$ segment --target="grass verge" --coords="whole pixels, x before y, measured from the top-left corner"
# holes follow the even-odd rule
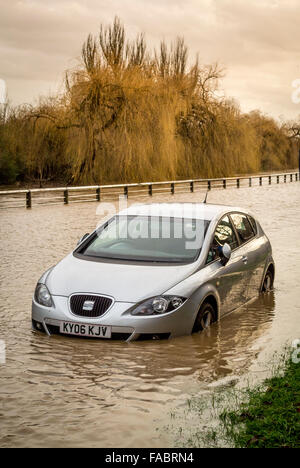
[[[273,361],[269,365],[272,376],[254,387],[249,385],[245,388],[236,388],[237,381],[233,379],[214,389],[213,393],[207,392],[199,396],[195,396],[188,400],[184,413],[176,412],[171,414],[172,424],[167,427],[168,431],[173,433],[176,446],[190,448],[221,448],[225,447],[246,448],[300,448],[300,363],[296,364],[291,351],[286,349],[281,355],[276,354]]]
[[[228,437],[231,438],[235,447],[262,448],[300,448],[300,364],[295,364],[291,357],[286,361],[282,376],[275,376],[265,381],[263,388],[259,387],[253,390],[248,390],[248,400],[245,402],[235,411],[225,410],[221,413],[220,418]]]

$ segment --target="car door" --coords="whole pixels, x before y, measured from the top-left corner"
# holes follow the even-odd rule
[[[213,274],[219,294],[221,302],[222,314],[227,313],[237,308],[247,301],[246,293],[247,287],[247,269],[244,260],[244,253],[240,246],[239,240],[229,215],[225,215],[219,222],[216,229],[213,242],[208,256],[207,263],[211,263]],[[220,249],[225,243],[230,244],[232,251],[232,255],[228,263],[223,267],[220,257]]]
[[[267,252],[266,243],[264,237],[259,237],[257,234],[257,229],[255,221],[250,217],[243,213],[232,213],[231,218],[238,235],[241,247],[246,263],[248,279],[247,288],[247,299],[249,300],[257,296],[260,289],[267,257]]]

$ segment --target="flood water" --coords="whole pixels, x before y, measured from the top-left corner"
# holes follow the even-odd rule
[[[133,343],[85,340],[59,337],[48,337],[31,331],[31,298],[37,281],[43,271],[53,265],[72,249],[81,235],[94,229],[101,218],[96,214],[97,204],[80,204],[65,206],[36,207],[29,211],[21,209],[0,212],[1,253],[0,274],[0,339],[6,342],[6,364],[0,364],[0,447],[90,446],[95,447],[161,447],[173,445],[172,435],[162,429],[169,422],[170,412],[182,407],[191,395],[211,389],[211,384],[228,377],[240,380],[250,375],[257,380],[268,366],[268,360],[273,353],[300,336],[299,266],[300,262],[300,182],[268,187],[259,187],[214,191],[209,194],[209,202],[237,205],[251,209],[257,216],[272,241],[277,272],[274,294],[262,297],[251,304],[224,318],[205,333],[166,341],[137,342]],[[202,201],[203,193],[168,196],[154,201]]]

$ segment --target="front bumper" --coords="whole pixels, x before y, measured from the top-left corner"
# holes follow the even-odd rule
[[[112,327],[112,338],[130,341],[134,341],[147,338],[164,338],[181,336],[191,334],[195,318],[196,312],[192,302],[188,300],[178,309],[170,313],[159,316],[150,316],[144,317],[131,315],[129,311],[134,305],[133,303],[115,302],[111,308],[102,316],[98,318],[89,318],[76,316],[70,312],[68,297],[52,296],[54,306],[49,308],[39,305],[33,298],[32,307],[32,314],[33,328],[39,331],[43,331],[49,335],[56,334],[60,334],[59,329],[61,322],[67,321],[79,323],[92,324]]]

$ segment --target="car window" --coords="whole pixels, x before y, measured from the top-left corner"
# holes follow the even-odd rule
[[[207,263],[215,260],[220,257],[220,250],[222,246],[226,243],[230,245],[231,249],[233,250],[239,246],[238,241],[234,229],[230,220],[228,216],[225,216],[219,223],[216,229],[214,239],[208,256]]]
[[[241,240],[242,244],[248,241],[255,236],[254,230],[253,229],[247,216],[239,213],[232,213],[231,216],[232,220]]]
[[[252,217],[248,215],[248,218],[254,231],[255,235],[257,235],[257,226],[256,221]]]
[[[160,217],[160,216],[121,215],[113,217],[106,225],[100,227],[92,237],[87,244],[81,245],[76,253],[88,257],[111,259],[115,259],[127,261],[135,261],[179,263],[190,263],[195,261],[199,257],[210,221],[198,219]]]

